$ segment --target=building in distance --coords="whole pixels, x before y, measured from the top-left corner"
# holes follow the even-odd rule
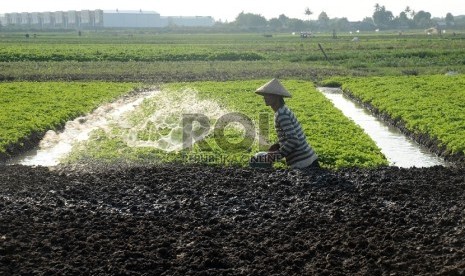
[[[39,12],[6,13],[0,17],[0,24],[4,27],[25,29],[29,28],[44,29],[85,29],[108,28],[161,28],[173,25],[187,27],[208,27],[216,24],[212,16],[162,16],[158,13],[153,11],[122,11],[116,10],[112,11],[96,10],[69,10],[71,11]]]

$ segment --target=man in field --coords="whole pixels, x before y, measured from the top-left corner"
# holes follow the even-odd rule
[[[256,90],[256,93],[263,96],[266,105],[271,107],[275,113],[275,128],[277,132],[279,142],[272,145],[268,151],[268,156],[270,161],[279,159],[283,157],[286,159],[286,163],[292,168],[303,169],[315,167],[319,167],[318,156],[308,143],[307,143],[305,135],[300,124],[294,114],[285,104],[284,97],[291,97],[291,95],[277,79],[273,79]]]

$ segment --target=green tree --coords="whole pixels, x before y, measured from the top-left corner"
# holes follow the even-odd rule
[[[454,26],[455,24],[454,16],[450,13],[450,12],[446,14],[445,21],[448,27],[449,26]]]
[[[290,20],[289,18],[287,25],[290,30],[295,31],[305,31],[307,26],[303,21],[299,19],[291,18]]]
[[[310,16],[314,13],[307,7],[305,10],[305,16],[306,14],[309,18],[310,21]]]
[[[427,28],[431,26],[432,24],[431,18],[431,14],[428,12],[422,11],[422,10],[415,14],[415,15],[413,18],[414,24],[415,22],[416,27],[425,28]]]
[[[359,29],[362,31],[373,31],[376,27],[374,23],[372,18],[370,17],[365,17],[360,24]]]
[[[284,26],[282,21],[277,18],[273,18],[268,21],[268,26],[269,24],[270,28],[277,31],[282,29],[283,27]]]
[[[288,25],[290,18],[283,14],[280,14],[278,18],[279,20],[282,24],[283,28],[286,28]]]
[[[321,23],[326,23],[328,22],[330,18],[328,16],[326,12],[322,11],[319,15],[318,17],[318,21]]]
[[[402,11],[399,15],[399,16],[400,17],[396,18],[398,22],[398,26],[401,28],[405,28],[410,27],[411,23],[410,19],[409,19],[406,11]]]
[[[412,10],[411,9],[409,6],[407,6],[404,11],[404,12],[406,15],[406,16],[410,15]]]
[[[348,31],[349,29],[350,24],[347,18],[343,17],[345,18],[335,18],[330,20],[330,27],[335,30],[338,31]]]
[[[330,19],[326,13],[324,11],[320,13],[318,17],[318,24],[320,27],[320,29],[327,29]]]
[[[394,17],[391,11],[387,11],[384,5],[378,8],[375,5],[375,11],[372,18],[376,26],[381,29],[386,29],[392,27],[393,27],[393,23]]]
[[[262,16],[257,14],[247,13],[241,12],[236,18],[235,20],[235,24],[240,27],[243,27],[251,29],[255,29],[262,28],[266,27],[267,23],[267,19]]]

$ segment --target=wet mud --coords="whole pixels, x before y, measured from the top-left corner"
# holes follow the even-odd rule
[[[465,169],[440,167],[401,169],[394,167],[332,171],[317,169],[304,174],[299,171],[166,165],[158,167],[143,167],[86,169],[86,171],[56,170],[18,166],[0,167],[0,275],[36,274],[149,275],[384,275],[462,275],[465,271]]]

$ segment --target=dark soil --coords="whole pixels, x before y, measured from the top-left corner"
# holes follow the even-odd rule
[[[334,172],[316,169],[305,175],[297,171],[229,168],[171,166],[146,168],[142,167],[99,170],[84,172],[50,171],[45,168],[10,166],[0,168],[0,275],[35,274],[86,275],[91,274],[200,275],[316,275],[354,274],[373,275],[419,275],[430,274],[463,275],[465,271],[465,169],[440,167],[404,169],[392,167],[373,170],[351,169]]]

